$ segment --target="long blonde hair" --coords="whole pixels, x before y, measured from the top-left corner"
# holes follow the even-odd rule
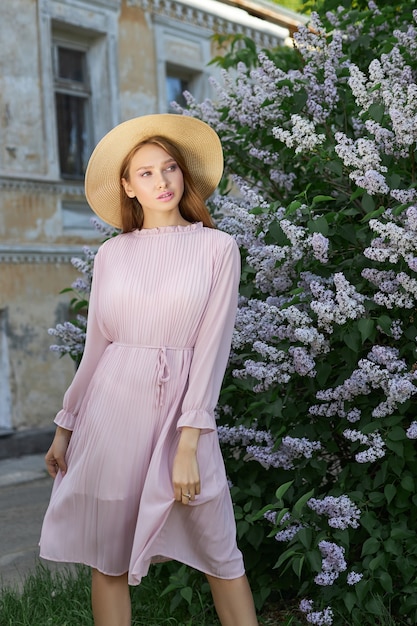
[[[184,192],[179,204],[180,213],[183,218],[191,223],[202,222],[204,226],[211,228],[216,228],[206,205],[202,197],[197,189],[183,157],[177,146],[165,137],[157,136],[153,136],[138,143],[126,156],[122,163],[120,174],[120,178],[129,181],[129,171],[131,162],[133,157],[140,148],[149,144],[158,146],[164,150],[175,160],[183,175],[184,185]],[[130,232],[136,229],[141,229],[143,225],[144,217],[142,208],[136,197],[132,198],[128,197],[121,183],[120,198],[122,225],[122,232]]]

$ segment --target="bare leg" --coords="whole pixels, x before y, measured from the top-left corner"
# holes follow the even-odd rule
[[[103,574],[96,569],[92,569],[92,607],[95,626],[131,626],[131,605],[129,588],[127,580],[127,574],[120,576],[110,576]]]
[[[239,578],[230,580],[217,578],[207,575],[217,613],[222,626],[258,626],[253,599],[249,584],[245,575]]]

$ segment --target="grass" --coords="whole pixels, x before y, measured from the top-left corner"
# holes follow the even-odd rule
[[[52,572],[40,563],[33,574],[28,575],[21,590],[5,587],[0,590],[0,626],[93,626],[90,597],[90,574],[88,568],[79,566],[72,570]],[[161,578],[156,567],[142,582],[139,587],[132,588],[132,626],[219,626],[213,607],[199,604],[195,599],[191,607],[184,603],[171,610],[172,598],[168,595],[162,595],[168,581]]]
[[[79,566],[52,571],[39,561],[33,573],[29,574],[20,588],[0,585],[0,626],[93,626],[90,592],[90,568]],[[184,566],[177,567],[166,564],[163,566],[154,566],[139,586],[131,588],[132,608],[132,626],[220,626],[213,606],[208,585],[204,576]],[[301,626],[296,614],[282,609],[282,604],[271,603],[263,610],[259,620],[260,626]]]

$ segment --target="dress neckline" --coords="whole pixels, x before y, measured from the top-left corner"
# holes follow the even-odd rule
[[[189,233],[203,228],[202,222],[196,222],[191,224],[183,225],[173,225],[150,228],[137,229],[133,231],[136,235],[141,236],[146,236],[167,234],[174,233]]]

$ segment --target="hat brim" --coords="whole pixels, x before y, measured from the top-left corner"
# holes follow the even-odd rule
[[[223,153],[220,139],[214,130],[204,122],[190,116],[171,114],[156,114],[134,118],[120,124],[107,133],[97,145],[90,157],[85,176],[85,194],[90,207],[103,221],[116,228],[121,228],[120,191],[121,187],[120,170],[124,158],[137,144],[153,136],[161,136],[170,140],[179,148],[197,188],[204,200],[211,196],[218,185],[223,172]]]

